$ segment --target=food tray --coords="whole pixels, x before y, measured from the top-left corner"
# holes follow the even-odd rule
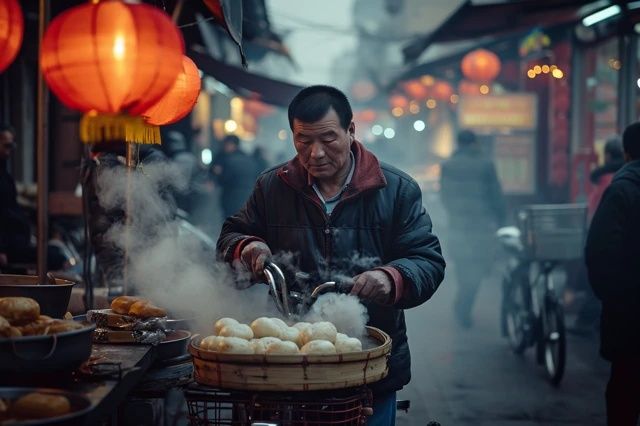
[[[199,344],[203,337],[195,335],[189,346],[189,351],[193,357],[195,381],[201,384],[224,389],[254,390],[261,391],[304,391],[338,389],[353,387],[369,384],[383,379],[388,373],[387,361],[391,350],[391,338],[383,331],[373,327],[367,327],[368,336],[378,342],[378,346],[358,352],[330,355],[279,355],[275,354],[255,355],[222,353],[201,349]]]

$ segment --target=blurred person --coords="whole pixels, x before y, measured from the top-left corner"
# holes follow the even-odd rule
[[[242,209],[225,221],[218,243],[220,257],[246,271],[251,272],[256,280],[262,276],[265,262],[275,254],[291,253],[290,269],[285,272],[298,291],[307,291],[291,277],[297,271],[309,274],[314,282],[328,281],[338,273],[352,277],[354,284],[351,294],[360,298],[368,311],[370,325],[380,328],[392,336],[392,347],[388,378],[371,385],[374,396],[374,413],[367,425],[395,425],[396,392],[410,381],[410,355],[403,310],[422,304],[432,296],[443,279],[445,266],[438,239],[432,232],[431,219],[422,204],[420,188],[410,176],[392,166],[382,163],[355,138],[355,126],[349,101],[340,90],[327,86],[311,86],[300,91],[289,104],[289,122],[297,155],[288,162],[270,169],[261,175],[248,201]],[[354,261],[354,255],[368,259],[367,264]]]
[[[575,281],[574,289],[586,292],[585,299],[579,309],[575,323],[567,329],[577,335],[590,335],[597,330],[600,311],[600,303],[589,286],[584,259],[580,259],[575,266],[572,261],[567,265],[568,281]],[[604,192],[611,182],[615,173],[624,165],[624,153],[619,136],[614,136],[607,141],[604,148],[604,164],[594,169],[589,176],[594,187],[588,197],[588,220],[591,221]],[[571,280],[574,275],[576,280]]]
[[[15,137],[15,132],[9,124],[0,124],[0,269],[12,263],[31,263],[36,261],[36,251],[31,242],[31,228],[29,219],[18,203],[16,185],[14,179],[9,172],[8,165],[10,157],[16,146]]]
[[[197,193],[195,180],[198,173],[198,159],[189,149],[187,142],[183,134],[177,131],[173,130],[168,132],[163,142],[163,147],[166,151],[169,158],[178,168],[187,183],[187,189],[184,193],[176,194],[176,201],[179,208],[188,213],[192,213],[194,203],[194,199]]]
[[[585,257],[589,280],[595,294],[602,301],[600,354],[611,363],[611,372],[606,391],[607,416],[609,425],[637,425],[640,413],[640,261],[640,220],[640,125],[640,121],[625,128],[623,139],[624,156],[626,163],[615,175],[604,193],[590,225],[585,252]]]
[[[457,141],[458,146],[451,158],[442,164],[441,175],[441,199],[449,218],[449,232],[451,252],[455,265],[458,287],[454,305],[454,313],[459,324],[466,328],[472,327],[472,310],[479,286],[490,270],[494,259],[495,230],[505,222],[505,205],[503,195],[493,162],[482,154],[476,135],[472,131],[464,130],[458,134]]]
[[[83,199],[90,244],[95,254],[97,267],[105,286],[119,291],[123,283],[123,274],[125,263],[124,251],[109,237],[108,232],[115,225],[124,224],[126,219],[126,213],[123,206],[107,209],[101,205],[98,194],[98,176],[103,170],[118,169],[125,170],[126,147],[125,143],[115,141],[93,144],[88,157],[83,158],[81,166],[81,181],[83,189]],[[139,164],[143,165],[170,161],[160,149],[150,145],[141,145],[139,153]],[[162,197],[169,207],[171,214],[175,214],[176,206],[174,194],[166,190],[162,190]],[[135,294],[135,289],[129,288],[129,294]]]
[[[255,159],[241,150],[239,146],[240,142],[239,138],[235,135],[227,135],[223,141],[223,152],[215,161],[212,168],[216,181],[221,188],[221,195],[220,200],[224,217],[226,218],[234,214],[241,208],[248,198],[254,186],[257,175],[257,167]]]
[[[263,172],[268,168],[268,163],[264,152],[264,148],[257,146],[254,151],[252,155],[254,159],[256,168],[256,178]]]

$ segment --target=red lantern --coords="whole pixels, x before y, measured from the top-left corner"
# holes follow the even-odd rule
[[[433,87],[432,92],[435,99],[443,101],[449,101],[454,93],[454,91],[450,84],[444,81],[438,81]]]
[[[401,108],[403,109],[408,107],[409,103],[409,102],[406,97],[398,94],[395,94],[390,97],[389,102],[391,107],[394,108]]]
[[[480,95],[480,85],[466,80],[462,80],[459,84],[458,89],[459,93],[463,95]]]
[[[165,125],[174,123],[185,117],[193,108],[198,98],[201,86],[201,81],[198,68],[188,56],[183,56],[183,63],[182,70],[175,81],[173,86],[157,103],[141,114],[146,119],[147,123],[155,125]]]
[[[469,53],[463,58],[461,66],[464,76],[472,81],[483,83],[488,83],[495,79],[500,72],[501,66],[501,62],[497,55],[490,51],[483,49],[478,49]]]
[[[19,4],[17,0],[4,0],[0,2],[0,72],[5,70],[14,60],[20,48],[22,42],[24,30],[24,21],[22,12]]]
[[[416,100],[423,100],[427,99],[429,95],[429,91],[427,87],[417,80],[413,80],[407,82],[403,84],[404,91],[412,98]]]
[[[51,23],[45,34],[40,54],[42,72],[50,88],[66,106],[83,111],[94,111],[113,114],[124,112],[136,115],[152,106],[171,88],[182,68],[183,42],[180,32],[165,13],[150,5],[120,1],[105,1],[90,3],[71,8],[56,17]]]

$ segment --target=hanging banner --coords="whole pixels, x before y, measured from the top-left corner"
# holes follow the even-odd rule
[[[520,93],[518,94],[492,95],[482,95],[462,96],[459,103],[458,112],[458,120],[460,128],[464,128],[486,132],[497,130],[535,130],[537,125],[537,97],[533,94]]]

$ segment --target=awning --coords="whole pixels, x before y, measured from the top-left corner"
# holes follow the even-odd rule
[[[519,0],[507,2],[496,2],[489,4],[485,3],[481,4],[468,0],[439,27],[431,33],[414,41],[403,49],[405,62],[414,62],[432,43],[439,43],[463,40],[471,40],[489,36],[498,37],[514,33],[526,32],[536,27],[549,27],[576,22],[581,18],[579,11],[582,6],[593,2],[593,0]]]
[[[194,48],[190,50],[188,55],[203,72],[224,84],[241,95],[249,97],[255,97],[261,101],[269,104],[283,107],[287,107],[292,99],[303,87],[256,74],[250,72],[242,68],[227,64],[218,60],[203,52]]]

